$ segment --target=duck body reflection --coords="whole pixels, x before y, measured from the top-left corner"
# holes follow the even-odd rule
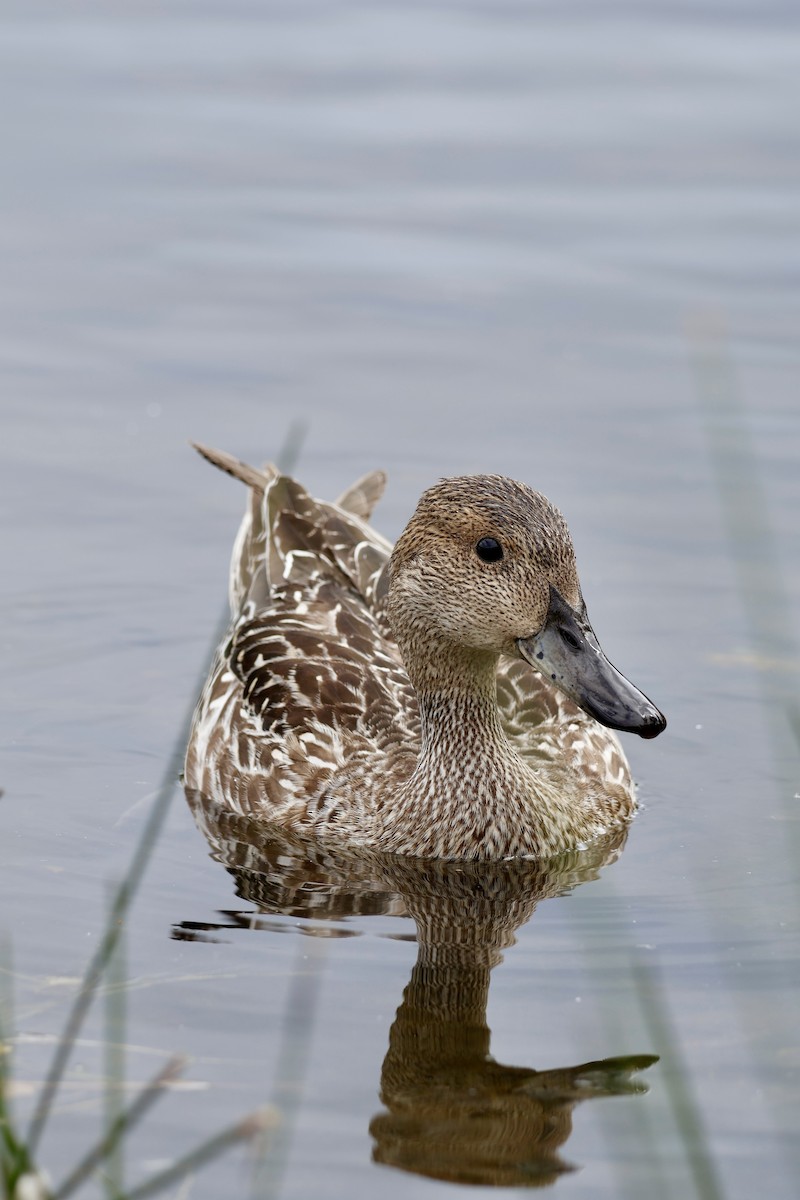
[[[459,945],[443,956],[423,945],[393,1025],[381,1076],[381,1100],[389,1111],[376,1116],[370,1124],[376,1161],[450,1182],[514,1186],[537,1186],[550,1183],[569,1167],[557,1153],[572,1133],[572,1111],[579,1101],[645,1089],[631,1075],[657,1061],[653,1056],[626,1056],[544,1071],[499,1064],[490,1055],[490,1031],[486,1023],[490,967]]]
[[[257,470],[218,451],[199,448],[213,463],[247,483],[251,493],[233,553],[230,575],[231,629],[221,645],[196,709],[185,764],[187,785],[242,814],[334,847],[367,848],[417,857],[493,861],[515,857],[546,857],[583,845],[628,822],[636,807],[628,763],[613,729],[654,737],[666,726],[662,714],[605,658],[589,622],[567,524],[548,499],[523,484],[496,474],[443,479],[425,492],[394,549],[367,522],[385,481],[376,471],[331,503],[320,501],[273,467]]]
[[[417,959],[389,1034],[389,1044],[380,1075],[380,1098],[384,1108],[370,1121],[374,1161],[437,1179],[488,1186],[547,1186],[571,1167],[559,1155],[571,1132],[574,1107],[583,1100],[647,1091],[635,1073],[658,1061],[651,1055],[617,1057],[544,1071],[498,1063],[492,1057],[486,1016],[491,973],[541,900],[563,894],[583,882],[596,879],[601,868],[617,859],[626,835],[620,830],[586,849],[539,861],[517,860],[497,864],[428,861],[370,851],[346,853],[274,831],[188,788],[189,804],[217,859],[233,875],[239,896],[262,912],[309,918],[339,922],[378,913],[411,917],[416,928]],[[194,936],[191,922],[175,929],[175,936]]]

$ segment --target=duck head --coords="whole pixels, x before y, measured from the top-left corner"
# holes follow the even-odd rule
[[[480,475],[445,479],[424,493],[412,518],[395,546],[391,561],[387,612],[412,678],[425,672],[425,662],[439,658],[485,667],[503,654],[524,659],[597,721],[613,729],[634,732],[645,738],[656,737],[667,725],[662,713],[607,660],[590,624],[580,588],[571,538],[563,516],[546,498],[525,485],[502,476]]]

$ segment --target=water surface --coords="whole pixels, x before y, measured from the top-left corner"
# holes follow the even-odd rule
[[[620,859],[566,895],[544,897],[493,966],[485,1019],[497,1063],[550,1072],[625,1056],[662,1058],[636,1075],[650,1089],[576,1105],[560,1156],[580,1169],[547,1180],[564,1199],[693,1195],[704,1144],[723,1196],[797,1194],[798,762],[784,703],[797,695],[798,507],[797,323],[800,41],[790,4],[493,4],[209,3],[9,5],[0,48],[0,84],[6,132],[0,196],[3,564],[0,593],[3,669],[2,927],[12,938],[21,1109],[43,1072],[81,969],[102,931],[107,882],[121,877],[202,676],[225,597],[227,558],[244,495],[187,450],[192,437],[256,460],[276,453],[293,418],[309,422],[298,474],[319,495],[330,496],[373,465],[391,473],[376,524],[396,537],[422,488],[442,474],[495,469],[527,481],[554,499],[570,522],[592,621],[609,656],[667,712],[671,726],[657,743],[628,742],[643,806]],[[444,1185],[373,1161],[381,1075],[419,950],[414,920],[381,904],[332,919],[267,910],[212,856],[176,784],[170,813],[126,937],[128,1078],[143,1081],[176,1049],[191,1055],[190,1087],[165,1097],[125,1150],[131,1181],[273,1097],[294,1114],[280,1195],[428,1197]],[[56,1179],[100,1126],[101,1013],[87,1026],[41,1150]],[[249,1168],[237,1150],[196,1176],[191,1196],[249,1195]],[[674,1078],[687,1081],[703,1125],[688,1142],[674,1107]],[[731,526],[722,498],[747,499]]]

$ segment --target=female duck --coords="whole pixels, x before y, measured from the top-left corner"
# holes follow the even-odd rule
[[[636,805],[628,764],[612,728],[654,737],[666,727],[663,715],[605,659],[587,618],[568,529],[561,515],[542,495],[501,475],[446,479],[426,491],[394,549],[366,523],[385,483],[379,472],[363,479],[333,504],[313,500],[296,482],[269,467],[261,472],[218,452],[198,447],[206,458],[251,486],[250,503],[235,543],[231,572],[232,628],[219,650],[194,716],[185,769],[186,785],[223,806],[320,840],[424,857],[483,860],[551,855],[583,844],[631,818]]]

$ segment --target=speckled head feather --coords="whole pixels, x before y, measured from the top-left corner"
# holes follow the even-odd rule
[[[572,542],[564,517],[545,497],[521,483],[495,474],[444,479],[424,493],[412,518],[396,544],[390,563],[391,583],[388,612],[408,665],[408,642],[428,630],[440,639],[473,649],[516,656],[515,640],[530,636],[541,628],[547,615],[551,583],[576,610],[582,603]],[[503,555],[495,561],[482,562],[475,547],[487,537],[497,542]]]
[[[493,474],[442,480],[424,494],[394,550],[366,523],[385,482],[380,472],[364,478],[332,505],[319,501],[273,468],[257,470],[203,447],[204,455],[252,489],[231,565],[232,628],[220,648],[195,714],[185,768],[186,786],[235,811],[320,840],[424,857],[477,860],[549,855],[587,843],[630,818],[636,805],[629,770],[616,736],[587,713],[599,713],[605,723],[649,735],[663,727],[663,718],[604,658],[586,618],[569,531],[558,509],[525,485]]]

